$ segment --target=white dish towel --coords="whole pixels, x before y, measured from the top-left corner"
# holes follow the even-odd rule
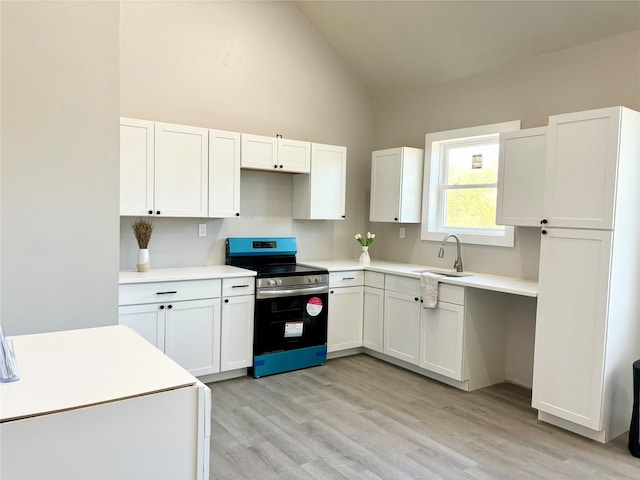
[[[440,275],[428,272],[423,272],[420,277],[421,286],[423,301],[423,308],[436,308],[437,303],[438,299],[438,286]]]

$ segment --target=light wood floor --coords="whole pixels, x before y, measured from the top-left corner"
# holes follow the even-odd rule
[[[538,421],[535,410],[531,408],[529,391],[507,383],[468,393],[455,389],[365,355],[357,355],[331,360],[324,366],[255,379],[247,377],[211,384],[212,398],[211,478],[216,480],[311,479],[583,479],[640,480],[640,460],[631,456],[626,448],[627,434],[603,445]]]

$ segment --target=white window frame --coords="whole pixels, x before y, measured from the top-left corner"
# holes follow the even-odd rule
[[[520,130],[520,120],[426,134],[425,139],[425,159],[421,232],[421,239],[431,241],[441,241],[447,233],[457,233],[462,243],[509,247],[514,247],[514,226],[505,226],[504,231],[491,229],[455,227],[445,227],[439,224],[443,216],[444,200],[445,191],[439,187],[444,174],[443,169],[442,147],[445,142],[454,140],[459,141],[472,141],[474,138],[478,140],[505,132]],[[474,185],[464,185],[465,189]]]

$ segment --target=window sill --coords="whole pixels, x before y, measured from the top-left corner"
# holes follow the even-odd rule
[[[505,247],[514,247],[514,232],[515,228],[512,226],[506,226],[504,236],[500,235],[495,235],[471,233],[466,233],[461,229],[457,231],[436,231],[423,228],[421,234],[421,239],[429,241],[442,241],[447,234],[454,233],[458,236],[462,244],[470,244]]]

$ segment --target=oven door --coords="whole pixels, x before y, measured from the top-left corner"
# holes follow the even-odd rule
[[[256,299],[254,334],[254,355],[278,352],[313,346],[325,345],[327,340],[328,286],[315,286],[310,288],[303,288],[278,292],[274,290],[257,292]]]

